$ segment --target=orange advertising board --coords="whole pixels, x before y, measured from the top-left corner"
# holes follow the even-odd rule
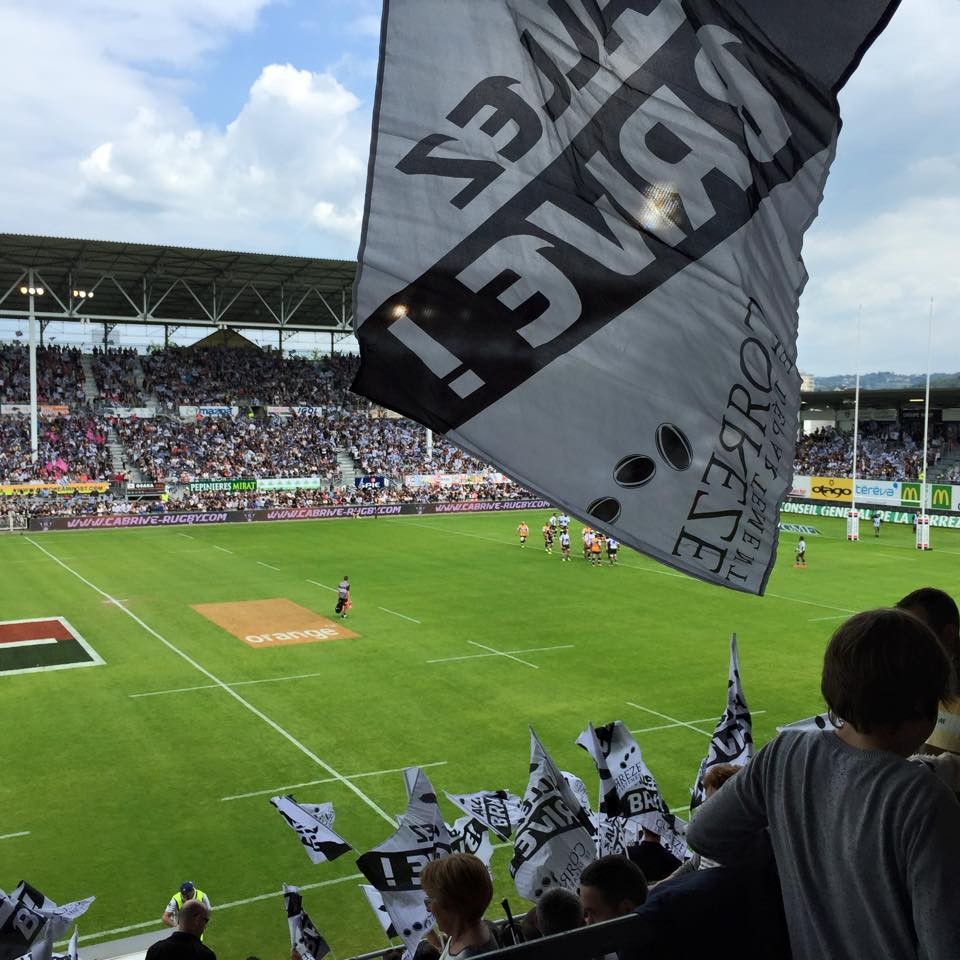
[[[324,617],[285,598],[191,605],[193,609],[254,649],[355,638],[357,634],[345,628],[342,624]]]

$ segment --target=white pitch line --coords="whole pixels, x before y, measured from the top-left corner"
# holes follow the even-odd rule
[[[708,737],[713,737],[713,731],[707,731],[697,727],[690,723],[682,721],[660,712],[640,705],[633,702],[627,701],[628,705],[660,717],[677,725],[689,728]]]
[[[213,547],[221,551],[229,554],[233,554],[233,551],[230,550],[214,544]]]
[[[193,540],[197,538],[182,532],[178,532],[178,535],[185,538]]]
[[[259,560],[255,561],[260,565],[271,569],[279,572],[280,568],[268,563]]]
[[[89,941],[112,935],[130,932],[136,930],[160,926],[160,921],[156,919],[84,935],[78,937],[78,941]],[[221,910],[237,907],[264,900],[284,896],[281,890],[220,904],[216,909]],[[341,877],[310,884],[299,884],[299,890],[307,890],[319,888],[356,880],[363,879],[363,874],[356,873]],[[54,946],[59,946],[68,942],[64,940]]]
[[[677,722],[645,728],[632,729],[628,731],[631,733],[644,733],[676,728],[680,726],[685,726],[684,722]],[[714,716],[706,718],[685,722],[689,724],[705,723],[717,720]],[[767,713],[767,710],[753,710],[750,715],[755,716]],[[671,811],[675,808],[671,807]]]
[[[252,680],[224,682],[225,686],[232,687],[244,685],[253,685],[265,683],[282,682],[328,675],[325,671],[305,674]],[[219,684],[202,685],[164,690],[130,694],[128,698],[138,698],[195,691],[207,689],[219,689]]]
[[[280,794],[302,787],[318,785],[335,782],[335,778],[326,778],[255,791],[239,795],[234,795],[221,798],[221,802],[236,800],[259,796]],[[402,772],[410,766],[417,766],[421,768],[431,768],[446,765],[447,760],[427,763],[417,764],[411,764],[406,767],[367,772],[351,775],[347,775],[347,779],[365,778],[393,773]]]
[[[333,592],[338,592],[337,588],[334,588],[318,582],[314,580],[308,579],[307,582],[327,590]]]
[[[377,608],[392,615],[393,615],[417,624],[421,624],[421,621],[397,612],[381,606]]]
[[[485,658],[503,655],[499,653],[482,653],[484,654],[467,655],[445,658],[433,659],[426,661],[428,664],[450,662],[470,659]],[[507,654],[519,654],[535,652],[545,652],[555,650],[575,648],[573,644],[555,646],[506,651]]]
[[[489,651],[494,654],[499,655],[525,665],[534,669],[539,669],[538,666],[528,662],[510,654],[485,645],[475,641],[470,640],[468,643]]]
[[[314,752],[275,721],[244,698],[189,655],[161,635],[128,608],[114,600],[117,607],[122,610],[133,620],[170,650],[181,658],[214,683],[222,688],[242,706],[261,720],[306,756],[353,792],[356,796],[394,827],[397,821],[374,801]],[[30,537],[24,538],[68,572],[106,599],[112,599],[110,595],[63,562]]]
[[[825,617],[811,618],[806,622],[817,622],[830,621],[840,619],[847,619],[847,614],[841,614],[835,616]]]
[[[33,646],[55,644],[58,642],[56,638],[39,638],[26,640],[5,642],[2,649],[9,649]]]
[[[19,832],[11,833],[3,835],[0,835],[0,840],[15,838],[30,835],[30,831],[23,831]]]

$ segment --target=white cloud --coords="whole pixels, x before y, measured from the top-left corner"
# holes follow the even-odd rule
[[[278,233],[286,228],[298,231],[311,225],[357,242],[367,148],[367,119],[358,117],[359,100],[330,74],[317,74],[285,64],[265,66],[237,117],[224,128],[200,128],[181,115],[142,109],[114,138],[91,151],[80,164],[86,199],[95,204],[110,203],[114,208],[147,206],[183,225],[184,241],[262,249],[269,243],[281,243]]]

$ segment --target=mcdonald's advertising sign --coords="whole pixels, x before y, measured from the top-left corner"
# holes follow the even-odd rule
[[[929,506],[933,509],[951,510],[953,508],[952,499],[952,486],[948,484],[931,484],[929,495],[930,499]]]
[[[920,506],[922,484],[918,481],[904,481],[901,485],[901,506]]]

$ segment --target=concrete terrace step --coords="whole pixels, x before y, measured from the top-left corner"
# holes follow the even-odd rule
[[[84,374],[84,395],[87,402],[91,404],[97,400],[98,396],[98,392],[92,366],[92,356],[88,354],[82,354],[81,359],[82,367]]]

